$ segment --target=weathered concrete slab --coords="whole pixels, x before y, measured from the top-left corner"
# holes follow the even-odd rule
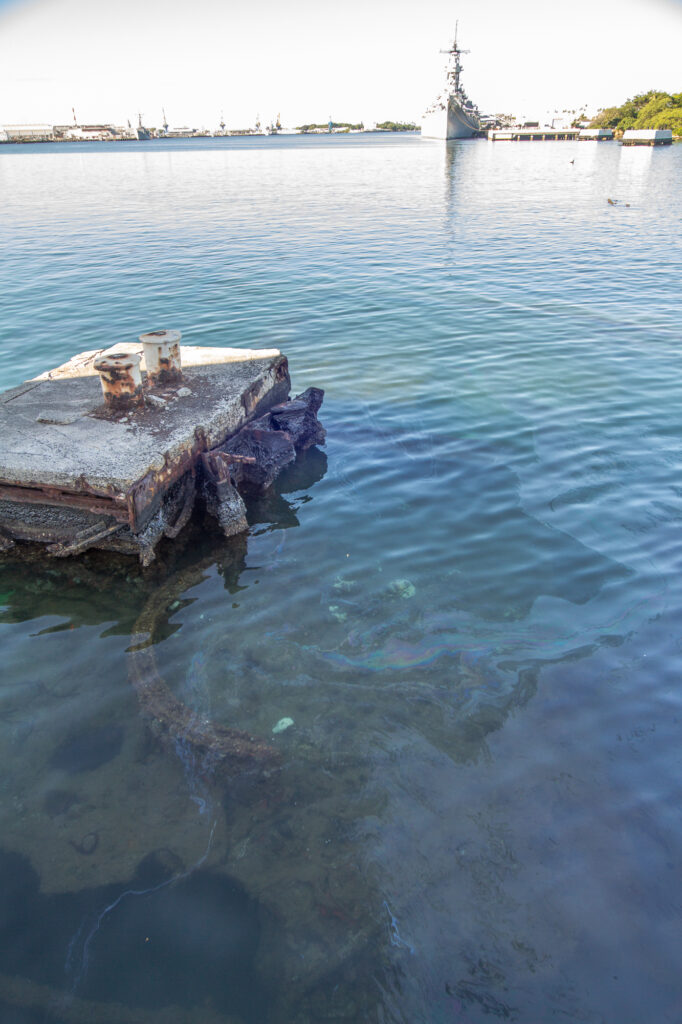
[[[250,350],[182,347],[182,376],[179,371],[178,332],[157,332],[143,337],[152,366],[145,374],[144,351],[139,343],[86,352],[0,396],[0,552],[23,542],[44,544],[47,556],[68,557],[94,547],[138,556],[143,566],[149,565],[162,538],[175,539],[191,520],[198,499],[198,515],[212,515],[227,537],[249,528],[242,493],[269,487],[283,466],[311,445],[324,444],[325,430],[316,418],[324,392],[312,387],[289,402],[290,382],[286,358],[276,349]],[[170,370],[162,361],[175,361]]]
[[[181,356],[183,368],[200,366],[206,364],[215,365],[278,357],[282,353],[277,349],[246,349],[199,346],[181,346]],[[119,343],[104,349],[89,350],[73,356],[65,363],[38,376],[35,380],[70,378],[84,376],[97,376],[94,366],[95,359],[103,353],[136,352],[142,356],[141,369],[146,372],[143,345],[137,341],[131,343]]]
[[[184,474],[201,452],[214,448],[267,408],[286,399],[290,385],[286,358],[277,351],[182,347],[183,382],[151,391],[142,408],[116,416],[104,414],[101,386],[92,364],[100,351],[79,354],[68,363],[0,395],[0,488],[17,487],[75,495],[101,496],[123,513],[133,528],[140,528],[154,503],[152,499]],[[112,350],[141,350],[141,346],[122,345]]]

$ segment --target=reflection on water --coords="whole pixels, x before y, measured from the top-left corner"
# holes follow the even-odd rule
[[[680,470],[674,261],[656,229],[660,195],[682,173],[681,151],[649,153],[647,174],[633,175],[629,151],[608,147],[398,143],[194,151],[99,153],[97,168],[69,153],[7,161],[16,280],[26,293],[16,312],[23,331],[38,334],[47,308],[53,333],[67,302],[82,297],[84,330],[97,336],[116,297],[124,334],[140,316],[176,322],[200,343],[276,339],[288,351],[296,386],[324,385],[327,448],[306,452],[249,511],[249,536],[225,541],[198,519],[149,569],[95,552],[73,561],[46,563],[29,551],[0,565],[2,830],[0,930],[7,955],[0,979],[2,1019],[24,1022],[342,1022],[489,1021],[678,1022],[682,1010],[676,952],[682,937],[674,895],[682,841],[678,814]],[[64,247],[37,303],[38,236],[24,205],[54,159],[94,220]],[[57,363],[74,340],[65,326],[38,355]],[[124,212],[109,238],[99,188]],[[171,196],[182,243],[164,252]],[[47,223],[59,222],[59,209],[45,196]],[[620,193],[631,209],[607,206]]]

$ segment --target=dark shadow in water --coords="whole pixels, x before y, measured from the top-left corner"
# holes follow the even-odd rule
[[[581,606],[589,602],[605,588],[633,577],[633,569],[525,510],[520,477],[514,467],[534,458],[534,436],[519,416],[515,433],[503,417],[486,412],[486,431],[500,440],[492,441],[476,434],[477,426],[465,401],[452,409],[450,436],[439,439],[430,449],[403,438],[398,432],[381,436],[381,444],[387,449],[386,462],[408,465],[415,495],[427,495],[432,512],[423,549],[430,559],[431,610],[464,610],[485,621],[518,622],[528,617],[536,600],[547,595]],[[368,444],[360,405],[351,414],[342,441],[349,450]],[[376,609],[369,605],[363,609],[362,618],[369,622],[377,611],[384,616],[380,601]],[[403,568],[397,561],[391,571],[397,576]],[[415,612],[419,601],[412,601],[409,607]]]
[[[453,603],[460,608],[475,608],[478,616],[485,619],[518,621],[527,618],[536,599],[544,595],[582,605],[593,599],[604,587],[632,576],[633,570],[583,543],[575,537],[527,513],[519,497],[518,475],[506,465],[485,457],[476,460],[470,456],[443,463],[441,471],[451,482],[458,499],[448,508],[447,526],[457,539],[457,576],[453,580]],[[491,501],[481,501],[481,494],[490,495]]]
[[[99,727],[89,727],[82,731],[66,738],[54,751],[50,761],[52,767],[64,770],[71,774],[91,771],[109,762],[120,753],[124,735],[124,728],[110,723]]]
[[[236,881],[201,868],[166,885],[177,873],[178,866],[169,851],[157,851],[144,859],[128,885],[85,889],[77,893],[53,895],[41,893],[39,876],[24,856],[0,850],[0,944],[3,950],[2,975],[19,977],[64,993],[67,1005],[76,980],[80,979],[73,994],[78,998],[145,1009],[171,1005],[186,1007],[213,1006],[218,1012],[236,1015],[248,1023],[261,1024],[267,1017],[268,998],[261,979],[256,975],[255,962],[260,936],[260,908]],[[17,1020],[33,1020],[27,1011],[11,1010]],[[120,895],[127,891],[152,890],[146,895]],[[102,916],[103,909],[114,904],[109,914]],[[64,956],[71,949],[72,963]]]
[[[11,1006],[5,1003],[0,999],[0,1018],[4,1024],[63,1024],[63,1020],[51,1013],[46,1013],[41,1010],[37,1011]]]
[[[300,526],[296,513],[299,507],[311,500],[311,496],[304,493],[323,478],[327,471],[327,454],[320,449],[314,447],[299,454],[295,462],[285,468],[276,481],[276,485],[264,494],[253,497],[249,503],[248,512],[249,525],[270,524],[270,530]],[[298,497],[291,499],[283,497],[295,493]]]
[[[43,811],[51,818],[55,818],[67,813],[69,809],[78,803],[79,799],[78,794],[74,791],[59,789],[52,789],[46,793],[43,804]]]

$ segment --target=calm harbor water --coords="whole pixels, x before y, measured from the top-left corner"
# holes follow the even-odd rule
[[[250,511],[250,535],[230,542],[192,531],[147,573],[96,553],[69,563],[6,559],[0,566],[0,935],[0,1017],[11,1024],[69,1024],[80,1021],[288,1024],[363,1021],[385,1024],[578,1021],[590,1024],[678,1024],[682,1017],[680,880],[682,869],[682,383],[680,323],[682,147],[631,150],[614,144],[437,144],[410,135],[3,147],[1,154],[0,387],[8,388],[79,351],[133,339],[144,330],[178,327],[186,344],[279,347],[288,355],[294,390],[323,386],[328,444],[303,456]],[[147,627],[164,681],[198,714],[269,740],[282,754],[281,771],[216,778],[181,747],[169,753],[146,730],[132,681],[140,631]]]

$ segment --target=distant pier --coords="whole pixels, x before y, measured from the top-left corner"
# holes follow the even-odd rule
[[[669,129],[628,129],[624,133],[622,142],[624,146],[651,146],[672,144],[672,131]]]
[[[596,128],[594,129],[583,129],[580,131],[579,140],[584,141],[609,141],[614,139],[614,133],[612,128]]]
[[[534,127],[514,127],[507,129],[496,129],[488,131],[487,138],[492,141],[554,141],[577,140],[580,135],[580,129],[557,129]]]
[[[581,134],[581,130],[570,128],[563,129],[543,128],[535,127],[516,127],[505,129],[495,129],[488,131],[487,136],[490,141],[569,141],[577,140]]]
[[[598,142],[615,140],[614,131],[610,128],[586,129],[573,128],[557,129],[528,126],[501,129],[492,129],[487,132],[487,139],[495,142],[506,141],[594,141]],[[656,146],[672,144],[673,138],[671,129],[631,129],[624,132],[621,143],[625,146]]]

